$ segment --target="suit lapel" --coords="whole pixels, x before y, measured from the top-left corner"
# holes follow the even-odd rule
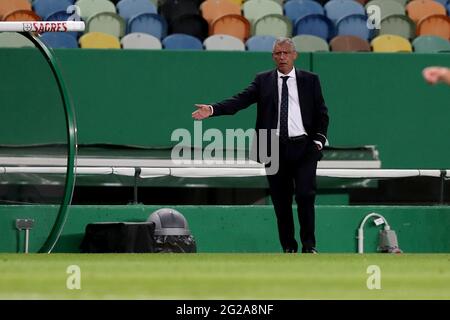
[[[303,72],[300,70],[296,69],[297,86],[299,101],[300,106],[300,110],[302,114],[302,118],[304,113],[304,112],[307,107],[306,104],[305,96],[306,92],[304,92],[304,79]]]
[[[272,89],[274,93],[274,105],[278,113],[278,102],[279,98],[278,87],[277,70],[276,69],[272,72],[271,76],[272,80],[271,78]]]

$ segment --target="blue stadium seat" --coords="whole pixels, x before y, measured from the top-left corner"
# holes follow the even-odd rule
[[[37,0],[33,1],[33,9],[39,16],[45,20],[48,20],[47,17],[59,11],[66,11],[68,7],[72,5],[73,3],[72,1],[68,0]]]
[[[203,50],[203,45],[201,41],[197,38],[193,36],[185,34],[181,34],[180,33],[176,34],[173,34],[168,36],[163,39],[162,43],[165,49],[178,50],[176,49],[187,50]]]
[[[151,1],[147,0],[121,0],[116,5],[119,15],[123,17],[127,21],[133,17],[139,14],[146,13],[157,13],[157,9]]]
[[[149,13],[144,13],[133,17],[129,20],[127,25],[128,29],[128,33],[132,33],[137,32],[146,33],[154,36],[159,39],[163,39],[167,34],[167,23],[164,18],[157,14]]]
[[[342,18],[336,22],[336,31],[337,35],[352,35],[367,40],[371,39],[373,36],[373,29],[369,29],[367,26],[367,19],[366,15],[360,14],[353,14]]]
[[[48,47],[55,48],[78,48],[78,43],[77,39],[70,35],[65,33],[49,32],[45,33],[43,33],[40,37],[40,38]]]
[[[301,18],[297,19],[295,23],[293,35],[307,34],[316,36],[328,41],[335,36],[335,28],[333,23],[330,19],[323,15],[314,14],[308,15]]]
[[[294,23],[297,19],[310,14],[324,14],[324,10],[322,6],[318,3],[314,1],[308,0],[292,0],[285,3],[283,7],[284,7],[285,15],[293,21]]]
[[[257,36],[253,36],[246,41],[246,46],[248,51],[270,51],[270,53],[273,49],[273,45],[276,39],[275,37],[266,35],[255,35]],[[309,1],[311,0],[306,0]]]
[[[332,21],[336,24],[339,20],[346,16],[351,15],[358,14],[365,15],[366,13],[364,7],[359,3],[355,1],[343,0],[332,0],[327,2],[324,7],[326,16]]]
[[[69,18],[73,19],[73,13],[67,13],[66,10],[61,10],[63,11],[58,11],[51,14],[52,15],[47,16],[45,20],[48,21],[65,21],[69,20]],[[77,38],[83,33],[75,32],[68,32],[66,33],[76,38]],[[72,0],[68,0],[70,1]]]

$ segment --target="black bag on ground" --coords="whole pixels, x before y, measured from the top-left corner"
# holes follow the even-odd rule
[[[155,226],[154,222],[107,222],[105,223],[92,223],[87,225],[84,237],[81,244],[80,249],[82,253],[144,253],[155,252],[155,242],[154,238]]]

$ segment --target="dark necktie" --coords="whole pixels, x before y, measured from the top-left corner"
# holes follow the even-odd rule
[[[281,76],[282,80],[283,80],[281,97],[280,114],[280,137],[281,141],[286,142],[288,139],[288,98],[289,94],[288,91],[287,80],[290,76]]]

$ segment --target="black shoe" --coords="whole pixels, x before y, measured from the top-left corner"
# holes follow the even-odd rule
[[[295,253],[298,251],[294,249],[291,249],[287,248],[289,249],[284,249],[283,252],[286,253]]]
[[[316,249],[314,248],[303,248],[302,251],[302,253],[309,253],[316,254],[318,253]]]

